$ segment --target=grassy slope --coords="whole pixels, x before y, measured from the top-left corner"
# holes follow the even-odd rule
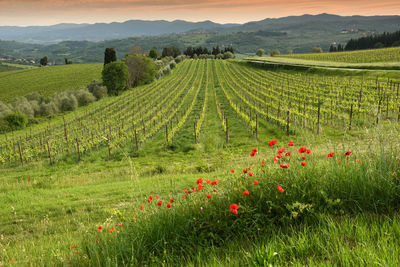
[[[101,77],[102,64],[75,64],[77,65],[57,66],[51,66],[43,68],[30,69],[17,71],[0,73],[0,100],[6,102],[10,102],[13,98],[26,95],[33,92],[38,92],[44,96],[50,96],[57,92],[69,90],[75,90],[85,86],[95,79],[100,81]]]
[[[164,136],[162,132],[140,149],[139,157],[130,157],[129,148],[117,157],[107,161],[107,149],[103,148],[83,157],[82,163],[76,164],[76,156],[71,156],[50,168],[47,162],[32,163],[24,167],[2,169],[0,191],[0,227],[2,235],[0,242],[0,264],[8,264],[14,260],[18,264],[31,262],[35,265],[73,260],[77,257],[70,245],[81,246],[83,233],[96,231],[96,227],[110,222],[121,222],[128,218],[134,218],[138,207],[151,194],[166,198],[174,196],[184,188],[190,187],[198,176],[228,180],[227,170],[234,168],[238,171],[248,164],[248,151],[258,143],[248,132],[245,125],[237,118],[224,99],[220,90],[217,95],[230,122],[231,144],[224,145],[224,134],[216,111],[214,95],[210,89],[206,117],[198,146],[193,144],[192,134],[193,116],[189,118],[175,139],[186,140],[178,144],[175,151],[165,149],[163,145]],[[380,217],[367,215],[337,217],[323,214],[319,224],[301,225],[293,228],[271,229],[269,234],[254,240],[233,240],[222,247],[205,248],[187,264],[193,265],[208,263],[212,265],[229,264],[233,265],[273,263],[280,265],[287,264],[287,260],[298,264],[307,262],[316,264],[327,263],[362,263],[362,259],[367,263],[398,263],[399,259],[389,253],[395,253],[400,225],[398,216]],[[315,136],[309,133],[304,133],[291,137],[297,143],[310,146],[316,158],[326,158],[326,151],[350,149],[358,153],[368,150],[379,150],[382,138],[388,144],[399,136],[400,129],[391,125],[382,125],[377,128],[336,136]],[[260,147],[266,148],[266,140],[277,138],[283,142],[289,141],[278,128],[265,124],[260,134]],[[199,112],[205,90],[201,89],[194,113]],[[186,261],[172,254],[167,260],[175,260],[177,265]],[[272,154],[264,149],[259,156],[269,158]],[[377,240],[381,240],[377,250],[374,244]],[[327,260],[324,255],[335,255]],[[124,214],[121,218],[116,208]],[[216,79],[210,72],[210,80]],[[164,168],[164,174],[156,173]],[[277,251],[279,256],[270,256]],[[198,174],[199,169],[207,172]],[[366,143],[371,144],[367,149]],[[391,231],[393,235],[387,236]]]

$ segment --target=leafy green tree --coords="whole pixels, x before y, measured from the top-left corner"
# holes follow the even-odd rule
[[[270,52],[270,56],[275,56],[280,55],[280,51],[278,50],[273,50]]]
[[[48,64],[48,59],[46,55],[45,57],[41,58],[40,61],[40,65],[45,66]]]
[[[224,59],[233,59],[235,57],[233,53],[229,51],[225,52],[224,53],[223,56],[224,54]]]
[[[162,52],[162,57],[171,56],[175,58],[176,57],[180,55],[181,53],[180,49],[176,46],[171,46],[169,47],[165,47]]]
[[[314,47],[313,49],[312,47],[312,53],[322,53],[323,52],[322,48],[318,47]]]
[[[129,77],[128,69],[127,65],[123,62],[111,62],[104,66],[102,73],[102,77],[103,83],[107,88],[107,91],[109,95],[118,95],[119,93],[127,88],[127,84]]]
[[[108,64],[109,63],[117,61],[116,52],[114,49],[115,48],[106,48],[104,54],[104,65]]]
[[[146,84],[150,82],[155,78],[156,72],[156,66],[153,60],[147,57],[134,54],[136,55],[129,55],[125,60],[126,65],[128,69],[129,76],[128,85],[129,88],[142,84]]]
[[[149,57],[155,59],[158,57],[158,49],[155,47],[153,47],[149,52]]]
[[[5,116],[4,119],[8,124],[10,128],[14,130],[21,129],[25,128],[28,121],[27,116],[19,112],[14,112],[16,113],[11,113]]]
[[[259,49],[256,51],[256,55],[260,57],[263,56],[265,51],[263,50],[265,49]]]

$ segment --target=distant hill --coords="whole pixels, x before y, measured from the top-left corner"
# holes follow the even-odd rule
[[[176,45],[182,50],[189,46],[202,46],[210,49],[216,45],[223,47],[232,45],[237,53],[251,55],[259,48],[263,48],[267,52],[276,49],[280,50],[283,54],[290,49],[295,53],[311,52],[312,47],[321,47],[326,52],[332,43],[346,44],[348,40],[361,37],[384,32],[393,32],[400,29],[400,16],[349,16],[345,17],[327,14],[313,15],[293,16],[274,19],[269,19],[241,24],[219,24],[208,21],[195,23],[183,21],[128,21],[123,23],[73,24],[61,24],[45,28],[35,27],[20,28],[12,34],[16,36],[20,29],[28,31],[27,35],[22,34],[20,38],[40,40],[43,42],[51,40],[60,40],[61,42],[44,45],[9,41],[1,35],[7,35],[0,26],[0,54],[0,58],[7,56],[37,60],[44,56],[48,56],[51,63],[63,64],[65,57],[75,63],[102,62],[105,47],[115,47],[119,60],[128,52],[130,47],[140,45],[145,52],[156,46],[161,51],[164,46]],[[40,30],[47,29],[47,33]],[[9,37],[12,31],[8,30]]]

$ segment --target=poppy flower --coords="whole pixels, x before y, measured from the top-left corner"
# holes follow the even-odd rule
[[[238,215],[238,213],[237,209],[230,209],[231,212],[236,215],[237,213]]]
[[[142,204],[140,207],[140,210],[144,210],[144,206]]]
[[[270,147],[271,147],[276,144],[277,144],[277,140],[273,140],[268,143]]]
[[[253,148],[252,152],[257,152],[258,151],[257,148]]]
[[[250,155],[252,157],[254,157],[256,154],[256,152],[251,152]]]
[[[234,203],[230,205],[230,209],[236,209],[236,210],[240,207],[236,204]]]
[[[203,183],[203,179],[202,178],[198,178],[200,179],[197,179],[197,184],[199,184]]]
[[[246,168],[249,170],[252,168],[250,167]]]
[[[309,154],[311,153],[311,150],[310,149],[306,149],[306,153]]]
[[[275,156],[273,159],[274,162],[277,162],[278,160],[277,156],[276,158]]]
[[[288,168],[289,166],[289,164],[280,164],[280,167],[283,168]]]
[[[291,156],[291,151],[289,151],[284,155],[287,156]]]
[[[300,147],[298,151],[299,154],[301,154],[307,151],[307,148],[305,147]]]
[[[231,169],[230,172],[233,173],[234,173],[234,169]]]
[[[159,195],[156,195],[156,198],[159,199],[160,199]]]
[[[356,160],[357,163],[361,165],[362,163],[360,160]]]
[[[306,166],[306,162],[301,162],[302,167],[303,166]]]
[[[75,245],[70,245],[72,246],[69,248],[73,249],[77,247]]]
[[[211,180],[206,180],[205,182],[209,184],[211,184]]]
[[[334,152],[330,152],[328,155],[328,158],[334,157],[335,153]]]
[[[259,183],[256,179],[253,183],[255,184],[253,185],[259,185]]]
[[[170,200],[170,203],[174,203],[174,199],[172,197]]]
[[[217,192],[217,189],[213,189],[213,192]]]
[[[210,199],[211,197],[211,195],[206,195],[206,198]]]
[[[294,146],[294,144],[291,140],[288,144],[288,146]]]
[[[282,186],[278,185],[277,188],[277,189],[280,193],[284,193],[284,188],[283,190]]]
[[[150,195],[148,199],[149,204],[153,199],[154,198]]]
[[[347,152],[342,155],[349,156],[352,152],[351,151],[347,151]]]
[[[265,171],[266,170],[262,169],[262,172],[265,173]]]
[[[247,169],[243,169],[243,173],[247,173],[248,170]]]
[[[30,183],[30,178],[28,178],[28,183]]]
[[[162,205],[162,201],[159,201],[158,204],[158,206],[161,206]]]
[[[198,190],[202,190],[203,188],[202,184],[199,184],[198,186]]]
[[[249,175],[250,177],[253,176],[253,172],[249,172]]]
[[[277,156],[275,157],[278,158],[278,159],[282,157],[282,156],[279,152]]]
[[[168,209],[171,208],[171,204],[169,202],[166,206]]]
[[[243,195],[246,196],[250,195],[249,194],[249,192],[250,191],[247,190],[243,191]]]
[[[302,156],[302,159],[305,160],[307,158],[304,156]]]
[[[101,224],[98,228],[100,231],[102,228]]]
[[[219,183],[219,181],[218,180],[214,180],[214,182],[213,180],[211,184],[214,185],[218,185]]]
[[[278,150],[278,154],[280,154],[286,151],[286,149],[285,148],[281,148]]]
[[[110,233],[113,233],[114,229],[113,227],[107,231]]]

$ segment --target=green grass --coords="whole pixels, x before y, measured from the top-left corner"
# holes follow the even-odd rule
[[[220,88],[222,84],[235,102],[237,98],[228,87],[232,69],[239,71],[235,64],[218,65],[213,61],[200,62],[207,73],[201,80],[198,76],[191,85],[200,90],[192,110],[168,147],[165,142],[164,128],[142,143],[138,152],[132,139],[112,148],[110,158],[106,144],[102,144],[82,153],[79,163],[74,146],[69,154],[58,157],[54,165],[50,166],[47,159],[27,161],[23,168],[17,164],[0,166],[0,265],[95,265],[103,266],[128,265],[214,266],[319,265],[396,265],[400,263],[398,244],[400,237],[399,197],[400,193],[399,123],[382,120],[377,127],[359,127],[344,131],[327,127],[319,135],[307,130],[298,130],[288,138],[278,126],[259,117],[259,140],[250,132],[248,126],[231,106]],[[97,108],[101,109],[123,100],[130,100],[130,91],[121,96],[102,100],[65,116],[68,121]],[[294,141],[289,169],[281,169],[272,159],[280,147],[285,147],[290,140]],[[196,186],[198,177],[221,181],[215,193],[207,183],[202,192],[193,194],[182,200],[183,190]],[[259,69],[242,68],[243,74],[256,80],[266,76],[271,82],[288,72],[268,72]],[[206,82],[208,81],[207,106],[198,144],[194,144],[193,125],[200,113],[205,98]],[[230,142],[225,144],[225,134],[216,110],[216,97],[229,123]],[[302,167],[297,149],[304,144],[313,152],[306,155],[307,166]],[[237,216],[229,212],[230,203],[237,203],[240,207]],[[180,63],[170,76],[164,78],[170,84],[180,67]],[[55,118],[50,121],[51,126],[62,125],[62,118]],[[271,149],[267,144],[270,139],[278,139],[279,144]],[[241,170],[248,167],[255,173],[252,177],[243,174]],[[254,159],[248,155],[255,146],[260,151]],[[160,209],[156,204],[156,194],[161,197],[163,204]],[[191,102],[190,98],[184,102],[180,117]],[[165,207],[170,198],[176,198],[170,210]],[[48,123],[31,128],[33,132],[47,127]],[[29,131],[14,132],[14,137],[25,136]],[[320,74],[313,74],[312,80],[328,78]],[[276,191],[277,185],[282,185],[285,190],[284,195]],[[336,158],[328,159],[327,152],[336,151]],[[251,82],[242,83],[236,86],[253,87]],[[342,153],[349,150],[354,151],[347,159]],[[242,195],[243,190],[250,190],[248,198]],[[150,194],[154,197],[153,203],[146,202]],[[96,232],[99,225],[103,225],[103,233]],[[107,232],[113,225],[116,230],[112,234]],[[209,201],[204,197],[207,193],[213,195]],[[252,184],[255,178],[260,183],[257,187]],[[136,93],[150,87],[138,87]],[[261,167],[260,160],[265,160],[265,166]],[[289,159],[283,156],[281,163]],[[142,205],[146,208],[142,211],[138,208]],[[72,139],[74,132],[69,130]],[[124,227],[114,226],[121,223]]]
[[[51,66],[39,68],[0,73],[0,100],[4,102],[11,102],[13,98],[23,96],[33,92],[37,92],[46,97],[52,96],[54,93],[69,90],[75,90],[84,87],[94,80],[100,80],[101,76],[102,64],[74,64],[76,65],[58,66]]]

